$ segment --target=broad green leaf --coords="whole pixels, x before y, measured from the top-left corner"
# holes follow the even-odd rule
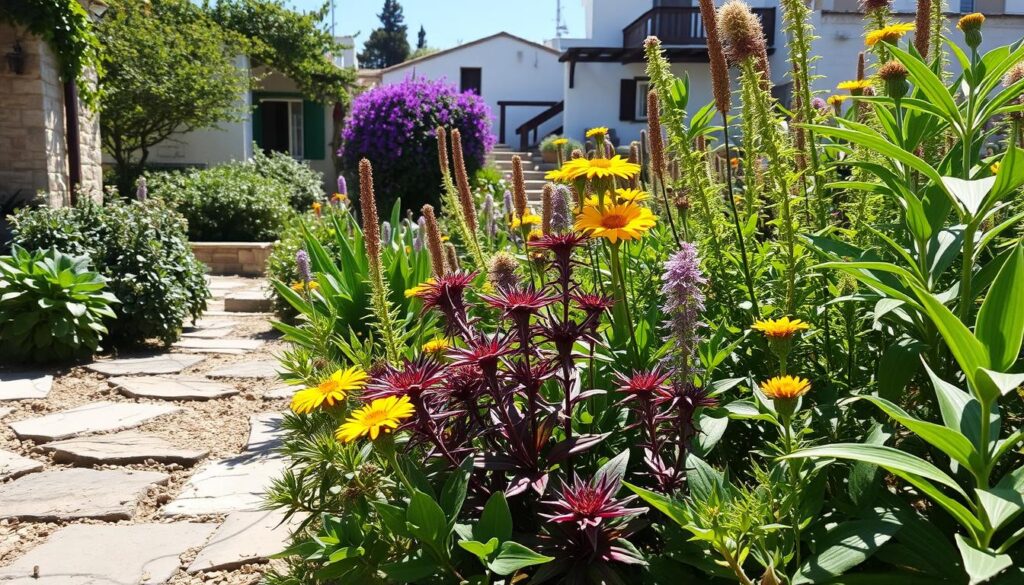
[[[919,371],[919,356],[924,349],[924,345],[914,340],[904,338],[891,345],[886,349],[878,363],[877,377],[879,394],[884,398],[891,400],[897,400],[902,397],[905,386]]]
[[[485,543],[473,540],[461,540],[457,543],[460,547],[474,555],[485,564],[487,564],[492,554],[498,550],[499,542],[497,538],[492,538]]]
[[[891,52],[892,56],[904,65],[910,73],[910,77],[915,87],[921,91],[930,103],[940,109],[951,123],[961,129],[964,123],[959,108],[950,92],[939,77],[922,61],[896,46],[887,44],[887,49]]]
[[[966,180],[954,177],[941,177],[948,192],[952,194],[970,217],[976,217],[987,195],[991,190],[996,181],[996,177],[989,177],[973,180]]]
[[[431,559],[420,556],[421,557],[410,558],[381,566],[381,570],[386,574],[388,578],[399,583],[413,583],[424,579],[436,573],[439,567],[436,562]]]
[[[683,506],[674,502],[667,497],[660,494],[631,484],[627,482],[623,482],[625,486],[639,496],[642,500],[670,518],[680,526],[687,526],[690,522],[686,511]]]
[[[989,358],[989,368],[998,371],[1007,371],[1016,361],[1019,355],[1024,334],[1024,246],[1018,244],[997,275],[978,313],[975,329],[976,338],[987,347]]]
[[[476,540],[485,542],[495,537],[502,542],[508,541],[511,537],[513,527],[511,514],[503,492],[497,491],[490,496],[485,505],[478,522],[473,528],[473,534]]]
[[[507,576],[523,568],[543,564],[551,561],[555,558],[539,554],[524,546],[515,542],[508,541],[503,543],[496,558],[489,564],[489,568],[498,575]]]
[[[468,486],[473,469],[473,456],[467,456],[457,469],[452,471],[442,489],[441,496],[441,507],[445,512],[450,522],[454,522],[460,512],[466,497]]]
[[[977,340],[969,329],[939,300],[932,294],[916,286],[911,286],[921,302],[923,308],[941,334],[962,369],[969,379],[973,379],[974,373],[978,368],[989,366],[989,358],[985,347]]]
[[[985,448],[980,438],[981,403],[968,393],[943,380],[922,360],[922,361],[935,389],[943,422],[946,427],[958,431],[968,438],[978,451]]]
[[[881,512],[877,517],[841,523],[822,537],[817,544],[817,553],[806,560],[800,567],[799,571],[792,581],[793,585],[824,582],[831,578],[841,575],[866,560],[901,529],[901,524],[892,513]]]
[[[410,526],[409,530],[419,539],[425,541],[424,544],[432,544],[439,549],[444,548],[444,541],[448,535],[448,524],[444,512],[436,502],[428,495],[416,489],[411,497],[406,515],[406,519]]]
[[[985,490],[974,489],[994,531],[999,530],[1024,510],[1024,500],[1019,490],[1011,486],[999,486]]]
[[[695,455],[689,454],[686,459],[687,479],[691,493],[694,497],[702,499],[707,499],[716,488],[716,486],[721,487],[725,481],[722,473],[712,467]]]
[[[969,542],[960,534],[956,534],[955,539],[963,560],[964,568],[968,575],[970,585],[974,585],[986,582],[1007,568],[1011,566],[1012,560],[1010,556],[1005,554],[996,554],[990,551],[979,549]]]
[[[937,448],[954,460],[980,475],[983,466],[979,454],[969,439],[956,430],[940,425],[914,418],[897,405],[882,398],[871,396],[863,396],[862,399],[870,401],[881,409],[893,419],[916,434],[931,445]]]

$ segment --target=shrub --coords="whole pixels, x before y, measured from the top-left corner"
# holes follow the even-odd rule
[[[346,168],[355,169],[360,159],[367,158],[373,164],[379,208],[388,209],[400,198],[405,208],[418,209],[425,203],[437,205],[441,190],[441,176],[437,158],[437,143],[434,130],[439,126],[460,130],[468,174],[472,175],[483,164],[485,155],[495,140],[489,129],[491,112],[481,98],[471,93],[460,93],[443,82],[409,78],[402,83],[382,86],[366,92],[354,100],[351,113],[343,131],[341,157]]]
[[[291,212],[290,203],[290,190],[277,180],[263,175],[250,163],[230,163],[206,169],[182,172],[154,174],[150,178],[149,190],[152,195],[163,199],[184,216],[188,223],[188,237],[193,241],[272,241],[277,238]]]
[[[14,243],[28,249],[56,248],[72,255],[88,255],[99,273],[108,279],[108,287],[121,302],[114,309],[117,319],[109,324],[111,342],[118,347],[129,347],[156,337],[166,344],[177,340],[186,317],[198,318],[205,309],[209,291],[206,284],[203,265],[195,258],[187,241],[183,218],[155,200],[144,204],[113,201],[105,205],[85,202],[74,208],[23,210],[13,216]]]
[[[15,245],[10,256],[0,257],[0,356],[5,361],[15,362],[34,361],[61,361],[90,355],[98,349],[101,336],[108,332],[103,319],[116,317],[110,306],[119,300],[106,289],[106,279],[90,269],[88,256],[73,257],[55,250],[30,252]]]
[[[308,163],[294,159],[288,154],[277,152],[264,153],[261,149],[255,149],[255,154],[249,161],[240,164],[250,167],[262,177],[272,180],[288,193],[288,201],[292,208],[299,211],[308,210],[314,202],[325,200],[323,189],[323,174],[310,167]]]

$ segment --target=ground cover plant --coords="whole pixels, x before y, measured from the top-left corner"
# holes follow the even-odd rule
[[[828,98],[812,91],[815,40],[804,1],[781,2],[793,68],[793,104],[773,100],[761,22],[745,3],[700,1],[715,88],[712,104],[690,104],[688,80],[674,77],[655,37],[644,42],[650,84],[646,140],[621,156],[607,148],[608,128],[590,129],[591,152],[571,151],[552,173],[536,208],[526,198],[521,161],[513,159],[512,189],[502,197],[472,191],[458,130],[435,129],[442,212],[427,204],[416,221],[378,217],[372,161],[360,161],[359,225],[348,207],[308,220],[332,226],[308,228],[295,252],[302,277],[275,287],[298,314],[295,324],[279,326],[294,344],[282,362],[295,389],[284,448],[291,465],[270,491],[270,503],[303,520],[288,551],[290,571],[268,577],[271,583],[714,583],[767,584],[844,583],[1017,583],[1024,579],[1024,466],[1021,461],[1024,312],[1024,152],[1024,42],[979,52],[985,17],[972,13],[943,39],[943,11],[921,1],[916,27],[896,22],[886,1],[865,2],[866,39],[862,66]],[[336,265],[322,241],[354,255]],[[963,74],[951,75],[947,58],[957,60]]]

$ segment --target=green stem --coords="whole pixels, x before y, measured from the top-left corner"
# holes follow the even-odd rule
[[[959,306],[958,310],[960,321],[967,325],[973,307],[972,282],[974,258],[975,234],[977,230],[977,222],[973,220],[965,226],[962,253],[962,259]]]
[[[611,261],[611,267],[613,274],[613,285],[617,299],[622,305],[624,312],[626,323],[630,338],[630,346],[635,358],[639,356],[638,347],[635,337],[635,332],[633,326],[626,288],[619,255],[619,243],[615,243],[610,245],[611,251],[610,255]]]
[[[740,252],[744,276],[752,306],[752,311],[755,319],[760,318],[760,312],[746,249],[743,233],[736,206],[732,180],[728,118],[726,113],[722,111],[724,146],[725,146],[727,195],[731,209]]]

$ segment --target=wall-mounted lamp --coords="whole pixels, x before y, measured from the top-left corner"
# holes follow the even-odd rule
[[[12,51],[8,52],[6,56],[8,67],[11,71],[17,75],[23,75],[25,71],[26,56],[21,46],[19,41],[15,41]]]

